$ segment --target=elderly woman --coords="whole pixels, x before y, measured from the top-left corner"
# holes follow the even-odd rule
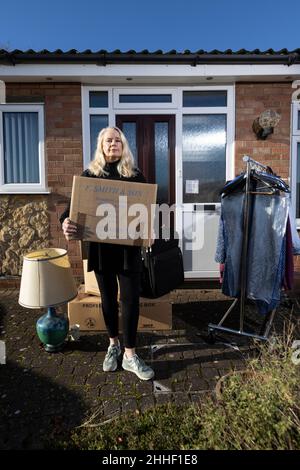
[[[117,297],[119,280],[121,308],[123,320],[123,336],[125,349],[122,362],[123,369],[133,372],[142,380],[148,380],[154,377],[154,371],[135,353],[136,338],[139,314],[139,302],[140,276],[142,268],[141,252],[140,247],[91,242],[88,245],[88,271],[94,271],[97,279],[102,301],[102,310],[109,337],[110,343],[103,364],[103,370],[107,372],[116,370],[118,366],[118,359],[121,354],[121,349],[118,337],[118,304]],[[88,169],[83,172],[81,176],[119,180],[133,182],[145,182],[144,176],[134,165],[134,160],[127,141],[121,130],[115,127],[102,129],[98,136],[97,145],[94,159],[90,164]],[[60,219],[65,237],[68,240],[77,233],[77,225],[69,219],[69,207],[62,215]]]

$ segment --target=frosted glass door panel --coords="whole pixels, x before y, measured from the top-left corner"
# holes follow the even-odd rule
[[[123,122],[123,128],[122,130],[128,141],[130,149],[133,155],[136,166],[138,161],[137,138],[136,123],[134,122]]]
[[[91,160],[93,160],[97,144],[97,138],[100,131],[104,128],[108,126],[108,116],[106,115],[91,115],[90,118],[90,142]]]
[[[168,140],[169,130],[169,126],[167,122],[156,122],[154,130],[155,142],[155,180],[158,185],[157,202],[161,204],[162,203],[168,203],[169,187],[169,144]]]
[[[199,115],[183,115],[183,203],[196,203],[219,202],[220,198],[219,191],[225,183],[226,173],[226,115],[220,114],[203,114]]]

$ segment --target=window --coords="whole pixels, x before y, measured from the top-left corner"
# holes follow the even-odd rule
[[[0,193],[29,193],[48,192],[45,183],[45,166],[44,143],[44,110],[43,105],[38,105],[0,104]]]
[[[120,94],[119,97],[119,103],[171,103],[172,101],[172,95],[170,94]]]
[[[183,91],[183,107],[227,107],[227,92],[222,90],[218,91],[214,90],[210,91],[197,91]]]
[[[84,86],[82,89],[83,118],[82,122],[83,130],[83,155],[84,159],[83,164],[84,169],[88,167],[90,162],[94,157],[97,144],[97,138],[100,131],[104,128],[113,125],[111,117],[111,106],[112,100],[111,91],[109,88],[97,86],[89,87]]]
[[[133,89],[127,88],[117,88],[113,90],[113,105],[115,109],[162,109],[177,108],[177,94],[175,89],[168,89],[165,91],[152,88],[137,87]]]
[[[106,91],[90,91],[89,96],[89,106],[93,108],[107,108],[108,106],[108,92]]]

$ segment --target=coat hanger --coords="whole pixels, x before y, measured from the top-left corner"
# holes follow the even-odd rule
[[[242,173],[236,177],[232,180],[228,181],[219,193],[223,197],[224,197],[233,192],[237,190],[242,190],[245,185],[246,181],[245,177],[245,173]]]
[[[288,193],[290,192],[290,189],[288,185],[281,179],[277,176],[276,175],[264,172],[252,170],[251,173],[251,178],[255,180],[253,181],[260,182],[262,185],[261,190],[265,187],[270,191],[266,191],[271,194],[275,194],[276,192],[281,191]]]

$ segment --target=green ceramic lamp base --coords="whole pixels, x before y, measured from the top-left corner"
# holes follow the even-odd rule
[[[60,315],[57,315],[54,307],[49,307],[47,313],[38,319],[36,326],[37,333],[40,340],[44,345],[45,350],[48,352],[57,352],[61,350],[63,346],[65,340],[68,334],[69,328],[69,323],[67,319]]]
[[[61,351],[63,348],[64,343],[59,344],[61,345],[54,346],[50,344],[44,344],[44,347],[45,351],[53,353]]]

